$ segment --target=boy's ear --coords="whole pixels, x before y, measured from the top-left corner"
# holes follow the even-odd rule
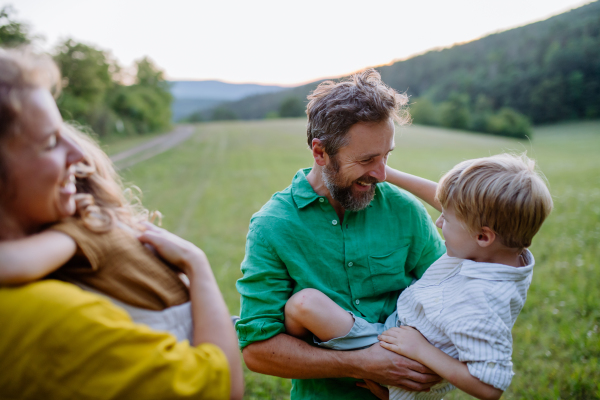
[[[493,231],[488,227],[483,227],[479,233],[477,234],[475,238],[477,242],[480,247],[487,247],[491,245],[495,240],[496,236],[495,232]]]
[[[327,162],[328,156],[323,147],[322,143],[320,139],[314,138],[312,141],[312,151],[313,157],[318,166],[325,166]]]

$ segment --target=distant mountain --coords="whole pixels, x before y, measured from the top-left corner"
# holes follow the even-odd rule
[[[171,81],[171,93],[175,98],[198,99],[211,99],[227,101],[236,100],[252,95],[276,92],[285,89],[285,87],[271,85],[249,84],[241,84],[229,83],[213,80],[206,80],[204,81]]]
[[[480,103],[487,104],[494,110],[510,107],[525,115],[536,124],[568,119],[600,118],[600,2],[594,2],[542,21],[491,35],[475,41],[440,50],[433,50],[421,55],[386,66],[377,67],[384,82],[400,92],[407,92],[412,99],[423,97],[439,104],[458,94],[463,96],[469,107],[476,109]],[[259,119],[278,111],[283,100],[290,97],[306,102],[306,96],[318,85],[318,81],[306,85],[272,93],[256,95],[221,105],[242,119]]]
[[[173,120],[177,121],[195,112],[208,109],[226,101],[235,101],[249,96],[282,91],[286,87],[271,85],[247,84],[235,84],[212,80],[204,81],[171,81],[171,93],[174,98],[172,110]]]

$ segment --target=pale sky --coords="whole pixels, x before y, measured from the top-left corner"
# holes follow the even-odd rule
[[[165,71],[168,78],[197,80],[214,79],[239,83],[245,82],[292,85],[327,77],[336,77],[371,66],[382,65],[436,48],[473,40],[488,34],[544,19],[590,2],[578,0],[430,0],[394,1],[374,0],[352,1],[303,0],[294,2],[282,0],[66,0],[0,0],[0,6],[12,4],[17,11],[16,19],[30,24],[33,33],[46,37],[43,47],[49,50],[62,38],[69,37],[110,51],[122,66],[131,65],[135,59],[148,55]]]

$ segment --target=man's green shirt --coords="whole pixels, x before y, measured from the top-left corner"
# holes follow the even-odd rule
[[[371,322],[383,322],[395,309],[398,296],[415,278],[419,279],[430,265],[445,253],[445,248],[433,223],[422,204],[412,195],[386,183],[377,184],[375,197],[367,208],[356,212],[346,211],[342,223],[327,198],[316,194],[307,179],[310,168],[298,171],[289,187],[277,193],[252,217],[247,238],[245,257],[241,265],[243,276],[236,284],[241,296],[241,319],[236,325],[241,349],[256,341],[266,340],[284,331],[284,305],[294,293],[306,288],[318,289],[343,308]],[[338,379],[293,380],[292,399],[359,399],[372,398],[366,389],[356,387],[354,379]]]

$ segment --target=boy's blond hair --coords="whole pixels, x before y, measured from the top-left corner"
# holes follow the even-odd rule
[[[552,198],[541,174],[536,171],[535,161],[524,155],[499,154],[494,156],[464,161],[460,163],[442,177],[436,190],[436,198],[444,208],[452,207],[457,217],[465,226],[470,233],[475,234],[485,226],[494,231],[504,246],[521,250],[530,246],[533,236],[537,233],[545,219],[551,211],[553,206]]]

